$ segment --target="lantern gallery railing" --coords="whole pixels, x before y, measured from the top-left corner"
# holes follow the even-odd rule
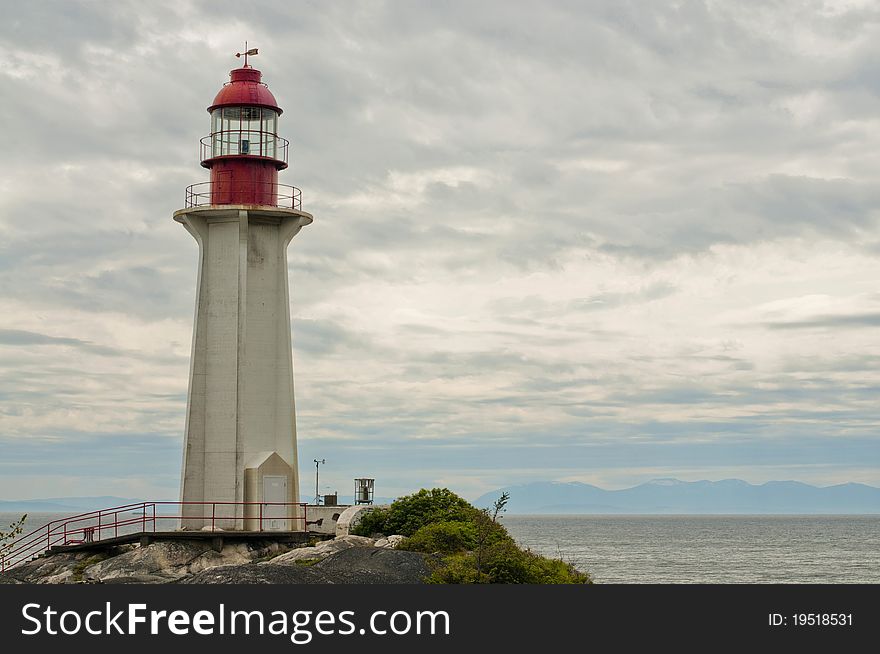
[[[201,161],[224,156],[236,156],[247,155],[257,157],[263,157],[282,162],[286,165],[288,160],[289,141],[272,133],[256,130],[231,130],[216,132],[201,139]]]
[[[221,181],[215,182],[205,182],[192,185],[186,188],[185,208],[218,205],[245,205],[268,206],[301,210],[301,190],[293,186],[271,182],[246,182],[236,181],[234,185]]]
[[[306,504],[273,502],[143,502],[83,513],[53,521],[20,537],[8,545],[0,554],[0,571],[4,571],[49,550],[53,547],[89,543],[132,534],[170,532],[180,529],[222,531],[307,531]]]

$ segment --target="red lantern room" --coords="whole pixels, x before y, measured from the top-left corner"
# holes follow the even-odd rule
[[[210,170],[210,182],[191,186],[187,190],[186,206],[223,205],[242,205],[273,206],[301,209],[300,190],[291,186],[278,184],[278,171],[288,167],[288,141],[278,136],[278,118],[282,112],[268,86],[261,81],[262,72],[247,64],[247,54],[256,54],[256,49],[246,52],[244,66],[230,71],[230,81],[223,86],[208,109],[211,117],[211,134],[201,139],[201,165]]]

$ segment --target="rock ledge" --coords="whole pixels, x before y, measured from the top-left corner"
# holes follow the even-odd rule
[[[111,583],[285,583],[412,584],[421,583],[431,572],[422,554],[394,549],[403,537],[393,536],[376,541],[361,536],[345,535],[310,546],[291,548],[270,539],[227,544],[217,553],[208,542],[192,540],[158,541],[143,546],[133,545],[94,549],[48,554],[0,574],[0,584]]]

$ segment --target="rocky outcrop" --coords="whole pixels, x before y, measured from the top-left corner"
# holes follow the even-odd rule
[[[365,584],[421,584],[430,573],[426,556],[422,553],[374,547],[357,547],[342,551],[313,566],[334,583]]]
[[[83,581],[83,573],[86,568],[111,556],[119,555],[131,548],[125,547],[118,547],[104,552],[84,551],[61,553],[44,556],[22,564],[0,574],[0,584],[38,583],[47,584],[79,583]]]
[[[355,546],[341,550],[315,563],[305,564],[305,560],[276,564],[274,560],[256,565],[222,566],[188,577],[179,582],[184,584],[283,583],[314,584],[420,584],[431,573],[425,556],[419,553],[367,546]]]
[[[313,566],[299,565],[257,565],[251,564],[240,566],[225,566],[214,568],[181,580],[177,583],[192,584],[300,584],[326,583],[320,573],[313,570]]]
[[[110,548],[48,554],[0,574],[0,583],[325,583],[420,583],[429,572],[423,555],[392,549],[403,537],[384,538],[380,548],[371,538],[347,535],[309,546],[290,549],[289,545],[270,540],[227,543],[218,552],[205,540],[158,541],[141,546],[129,545]]]
[[[296,548],[271,559],[262,564],[284,565],[305,562],[317,562],[346,549],[358,546],[373,546],[374,542],[371,538],[352,535],[347,535],[320,542],[314,546]]]
[[[389,536],[380,538],[375,541],[374,546],[382,548],[395,548],[406,538],[401,535],[391,535]]]
[[[219,553],[204,541],[161,541],[142,547],[137,547],[128,552],[95,564],[83,570],[83,581],[109,583],[166,583],[215,567],[226,565],[240,565],[252,562],[256,558],[274,554],[283,550],[279,543],[242,543],[226,544]]]

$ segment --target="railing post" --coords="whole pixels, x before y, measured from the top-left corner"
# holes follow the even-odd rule
[[[259,506],[259,531],[262,532],[263,530],[263,503],[261,502]]]
[[[114,513],[114,536],[118,538],[118,511],[117,511],[115,512]]]
[[[145,503],[142,507],[142,532],[146,532],[146,505]]]
[[[98,540],[100,540],[102,536],[102,510],[99,510],[98,515]]]
[[[157,532],[156,521],[156,505],[154,502],[152,505],[153,515],[152,513],[153,528],[153,532]]]
[[[215,530],[215,522],[216,506],[216,502],[215,502],[213,503],[212,504],[212,519],[211,528],[212,534]]]
[[[63,543],[65,546],[67,543],[67,522],[64,522],[63,527],[64,538]]]

